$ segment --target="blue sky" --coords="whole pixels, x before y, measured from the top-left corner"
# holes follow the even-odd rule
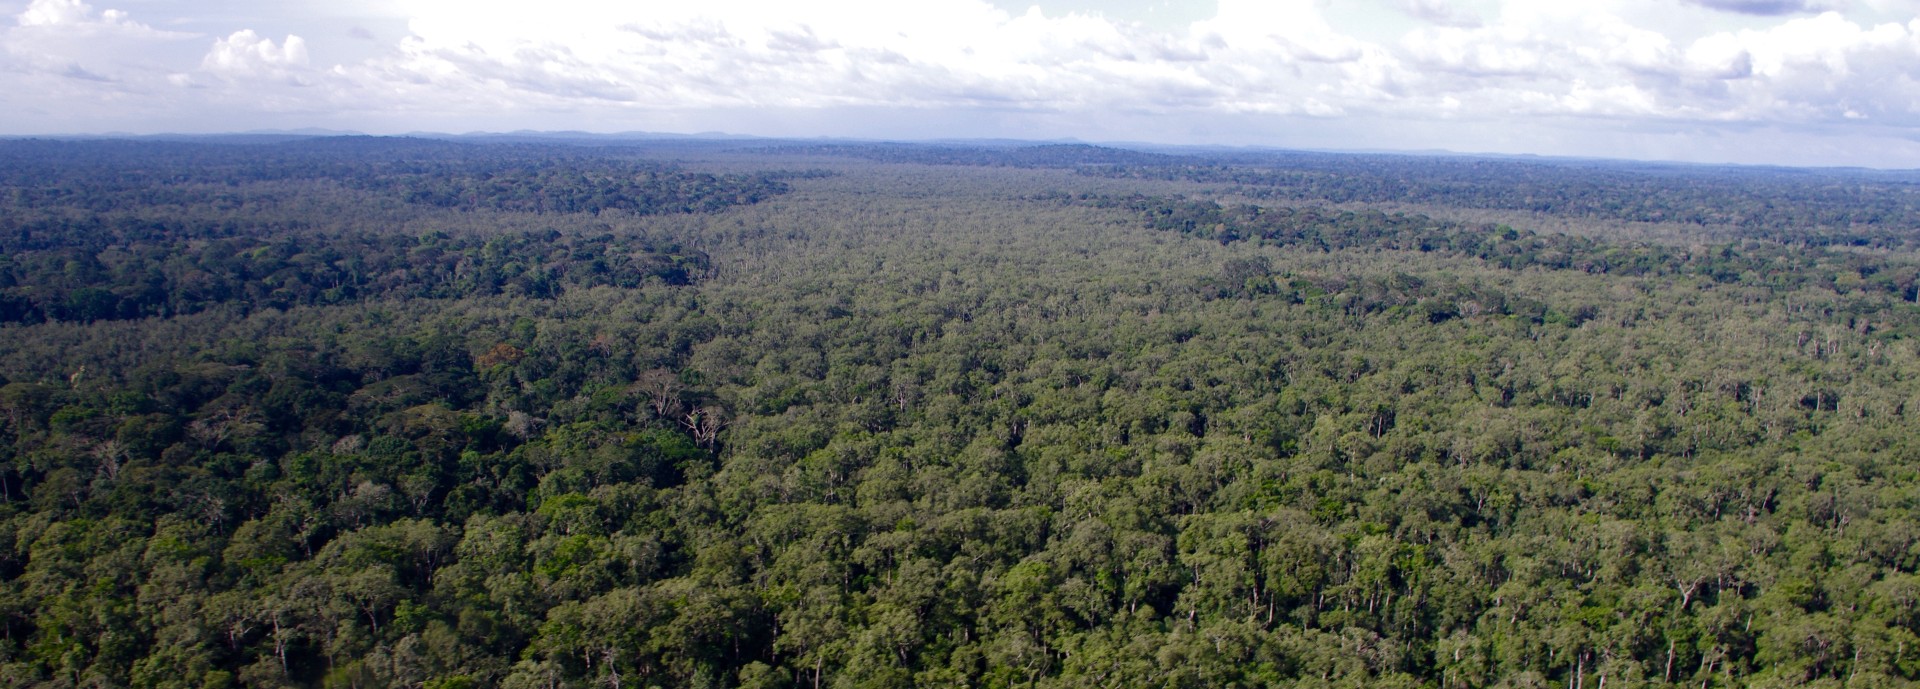
[[[380,133],[539,130],[632,131],[886,138],[995,137],[1374,150],[1441,150],[1721,162],[1920,168],[1920,0],[1211,0],[1207,2],[1059,0],[926,0],[627,2],[456,0],[238,2],[226,0],[11,0],[0,9],[0,134],[207,132],[316,127]]]

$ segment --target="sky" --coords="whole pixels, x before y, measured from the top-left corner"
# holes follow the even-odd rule
[[[1358,150],[1448,151],[1708,162],[1920,168],[1920,0],[934,0],[735,0],[596,2],[580,0],[0,0],[0,135],[199,133],[316,128],[381,134],[528,130],[687,133],[887,139],[1000,138]]]

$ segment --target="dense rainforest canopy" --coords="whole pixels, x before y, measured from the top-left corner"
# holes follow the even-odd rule
[[[27,687],[601,687],[1908,686],[1920,679],[1920,179],[1906,174],[1321,154],[1126,150],[1087,146],[496,142],[292,137],[283,141],[0,141],[0,685]]]

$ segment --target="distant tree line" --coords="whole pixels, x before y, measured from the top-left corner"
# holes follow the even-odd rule
[[[1330,210],[1322,207],[1271,207],[1175,197],[1076,195],[1054,194],[1037,197],[1100,207],[1122,208],[1138,214],[1146,226],[1228,244],[1243,241],[1329,251],[1364,248],[1444,253],[1473,257],[1507,270],[1541,269],[1636,277],[1690,276],[1721,284],[1757,287],[1777,296],[1812,288],[1848,298],[1832,316],[1859,329],[1897,330],[1904,337],[1920,337],[1920,263],[1909,256],[1797,247],[1762,241],[1725,242],[1684,248],[1656,244],[1607,242],[1588,237],[1534,233],[1502,225],[1473,224],[1434,219],[1420,214]],[[1231,274],[1240,278],[1248,270],[1243,266]],[[1270,290],[1261,276],[1254,281]]]
[[[355,303],[375,299],[443,299],[506,294],[551,299],[568,290],[603,285],[633,289],[648,282],[687,285],[710,269],[704,254],[675,246],[657,246],[630,237],[561,235],[558,231],[476,238],[434,233],[419,237],[368,232],[227,237],[192,240],[135,240],[103,246],[78,241],[60,248],[32,238],[98,237],[72,225],[57,231],[22,229],[0,260],[0,323],[84,322],[184,315],[227,304],[244,310]]]
[[[1082,144],[979,146],[928,144],[835,144],[777,147],[769,150],[916,164],[1071,169],[1083,175],[1108,178],[1192,182],[1218,186],[1235,195],[1279,202],[1422,204],[1438,207],[1521,211],[1561,217],[1737,228],[1742,236],[1794,245],[1886,247],[1907,246],[1920,230],[1920,174],[1858,170],[1819,170],[1591,161],[1537,161],[1483,157],[1346,154],[1255,150],[1170,154]]]
[[[880,143],[876,144],[830,144],[773,146],[760,149],[768,153],[818,155],[858,158],[877,162],[967,166],[1037,168],[1071,168],[1096,165],[1117,166],[1156,166],[1177,163],[1183,159],[1178,156],[1083,144],[1012,145],[1003,146]]]
[[[1822,171],[1733,168],[1650,167],[1630,164],[1525,163],[1520,161],[1303,155],[1283,157],[1264,165],[1119,165],[1082,167],[1081,174],[1118,178],[1174,180],[1229,185],[1234,193],[1259,199],[1312,200],[1333,203],[1413,203],[1446,207],[1516,210],[1559,216],[1741,228],[1745,236],[1797,245],[1905,246],[1920,227],[1920,179],[1861,171]]]
[[[92,212],[155,206],[221,207],[237,201],[239,184],[319,180],[391,196],[407,202],[445,208],[567,213],[621,210],[641,214],[714,212],[730,206],[752,204],[788,191],[784,179],[823,174],[819,172],[704,173],[684,171],[661,163],[589,149],[553,146],[481,146],[443,141],[407,139],[369,143],[370,137],[341,137],[261,145],[216,145],[158,142],[79,142],[28,140],[0,141],[0,181],[10,193],[0,199],[0,207],[27,208],[71,207]],[[183,159],[192,163],[184,168],[174,164]]]

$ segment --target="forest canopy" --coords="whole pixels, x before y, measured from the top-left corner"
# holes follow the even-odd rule
[[[1657,686],[1908,686],[1920,679],[1920,448],[1908,406],[1920,405],[1920,226],[1911,174],[1278,152],[1125,149],[1082,145],[496,141],[295,137],[273,141],[0,141],[0,685],[156,687]],[[1474,219],[1481,211],[1524,211],[1580,232]]]

